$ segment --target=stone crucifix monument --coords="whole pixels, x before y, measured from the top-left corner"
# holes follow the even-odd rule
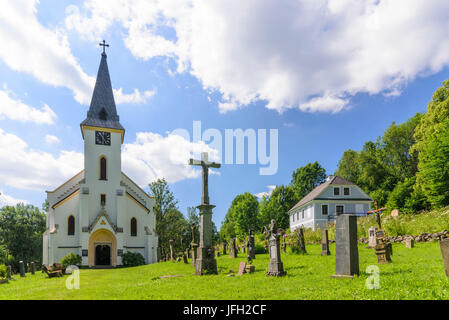
[[[222,166],[218,163],[208,161],[208,153],[202,153],[201,160],[189,159],[189,165],[196,165],[202,167],[202,202],[197,208],[199,209],[200,219],[200,241],[198,251],[198,256],[195,263],[195,272],[197,275],[208,274],[217,274],[217,267],[214,255],[214,249],[212,245],[212,210],[215,206],[210,204],[208,190],[208,176],[209,168],[219,168]]]

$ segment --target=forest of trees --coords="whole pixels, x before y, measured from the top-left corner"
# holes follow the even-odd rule
[[[387,210],[398,209],[405,213],[414,214],[426,209],[438,208],[449,205],[449,79],[434,93],[425,113],[419,113],[401,124],[392,123],[376,141],[366,141],[360,151],[348,149],[343,154],[334,173],[358,185],[382,206],[386,206]],[[274,218],[279,228],[289,228],[289,219],[288,210],[314,188],[325,181],[326,173],[319,163],[315,162],[294,170],[290,184],[276,186],[271,195],[263,197],[260,201],[252,194],[246,193],[235,197],[220,228],[220,238],[225,239],[236,237],[243,239],[248,233],[248,229],[259,232]]]

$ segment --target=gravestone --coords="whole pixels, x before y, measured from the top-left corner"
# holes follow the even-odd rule
[[[174,260],[173,245],[173,240],[169,240],[170,256],[170,260],[174,261],[172,260]]]
[[[266,276],[282,276],[287,275],[283,268],[283,264],[281,260],[280,247],[280,236],[275,229],[275,222],[272,218],[269,231],[269,238],[268,243],[269,247],[270,255],[269,269]]]
[[[225,241],[223,244],[223,255],[226,255],[227,254],[227,250],[226,252],[227,248],[227,244]]]
[[[408,238],[405,240],[405,244],[406,248],[413,248],[414,246],[414,239],[412,238]]]
[[[329,244],[328,231],[329,230],[325,229],[323,230],[322,231],[321,248],[322,249],[321,254],[322,256],[326,255],[330,255]]]
[[[188,265],[188,250],[187,249],[185,253],[184,251],[182,255],[183,261],[186,265],[187,263]]]
[[[11,267],[9,264],[7,267],[6,279],[10,280],[13,278],[11,277],[12,273]]]
[[[247,245],[247,249],[248,255],[252,260],[255,259],[255,240],[254,235],[249,234],[248,239]]]
[[[394,219],[398,219],[399,214],[399,210],[397,209],[395,209],[391,211],[391,215]]]
[[[442,255],[444,266],[446,276],[449,278],[449,238],[445,238],[440,241],[440,247]]]
[[[349,214],[341,214],[336,217],[336,246],[335,250],[336,264],[336,270],[335,275],[331,276],[336,278],[345,277],[349,277],[351,278],[355,275],[359,275],[359,262],[357,241],[358,243],[357,234],[357,216]]]
[[[306,252],[305,241],[304,232],[304,228],[300,227],[295,230],[296,240],[300,255],[301,254],[305,254]]]
[[[240,262],[238,273],[237,275],[239,275],[239,276],[244,274],[246,272],[245,268],[246,270],[246,262]]]
[[[214,254],[214,248],[212,245],[212,209],[216,206],[209,204],[208,183],[208,174],[209,168],[219,168],[222,166],[217,163],[208,161],[208,154],[206,152],[202,154],[201,160],[189,159],[189,165],[196,165],[202,167],[202,200],[200,205],[198,206],[200,217],[200,241],[198,249],[198,256],[195,263],[195,272],[197,275],[210,274],[218,274],[217,266]]]
[[[157,262],[160,262],[161,260],[161,248],[159,245],[157,248],[157,255],[156,259],[157,257]]]
[[[371,248],[375,248],[376,244],[377,246],[376,234],[377,228],[373,226],[368,229],[369,237],[369,242],[368,247]]]
[[[237,258],[237,251],[236,244],[236,240],[235,238],[231,238],[230,240],[229,251],[229,256],[232,258]]]
[[[392,247],[391,243],[386,242],[385,232],[381,229],[376,230],[376,238],[377,244],[375,247],[375,252],[378,260],[378,264],[380,264],[391,263]]]
[[[195,238],[196,230],[196,224],[194,223],[192,223],[192,234],[191,251],[191,257],[193,266],[197,265],[196,264],[197,254],[197,249],[198,245]]]
[[[19,267],[20,275],[21,277],[25,277],[25,266],[23,261],[19,261]]]
[[[30,268],[31,270],[31,274],[34,275],[35,273],[35,266],[34,262],[31,262]]]

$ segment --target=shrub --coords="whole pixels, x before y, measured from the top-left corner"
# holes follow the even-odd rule
[[[266,253],[264,245],[260,244],[256,244],[255,247],[255,254],[262,254]]]
[[[7,270],[6,266],[4,265],[0,265],[0,278],[6,278]]]
[[[143,265],[145,264],[145,260],[143,256],[139,253],[129,252],[127,252],[123,254],[122,258],[122,262],[124,266],[128,266],[129,267]]]
[[[70,253],[65,256],[65,257],[61,259],[60,263],[62,264],[64,268],[66,268],[71,265],[81,266],[82,260],[81,256],[78,255],[73,253]]]

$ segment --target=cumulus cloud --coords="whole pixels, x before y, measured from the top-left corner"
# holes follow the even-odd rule
[[[61,184],[81,170],[82,170],[84,158],[82,154],[74,151],[61,151],[57,156],[30,148],[27,143],[16,135],[7,133],[0,129],[0,180],[3,184],[20,189],[33,189],[35,190],[52,189]]]
[[[125,29],[124,42],[134,56],[144,59],[160,56],[172,57],[177,63],[177,72],[189,72],[200,80],[206,90],[214,90],[223,94],[218,109],[224,113],[260,100],[267,102],[266,107],[280,112],[289,108],[296,108],[308,112],[338,112],[347,108],[351,98],[358,93],[381,94],[388,96],[398,96],[406,84],[418,77],[438,72],[449,64],[449,39],[446,34],[449,27],[449,2],[445,0],[317,0],[313,1],[303,0],[292,1],[284,0],[227,0],[111,0],[106,7],[101,0],[86,0],[81,7],[71,6],[67,11],[66,26],[94,40],[117,22]],[[160,28],[171,28],[176,36],[164,36]]]
[[[143,186],[159,178],[165,178],[168,182],[172,183],[191,178],[198,178],[202,171],[195,167],[188,165],[188,160],[194,155],[203,152],[207,152],[211,154],[210,158],[212,159],[218,156],[218,151],[207,146],[203,141],[197,142],[191,142],[179,135],[170,133],[165,136],[159,134],[148,132],[139,132],[136,136],[136,142],[123,145],[122,158],[122,166],[125,173],[134,179],[136,183]]]
[[[47,144],[58,144],[60,141],[60,139],[56,136],[48,134],[45,136],[45,140]]]
[[[35,108],[27,105],[21,101],[12,97],[11,98],[11,93],[4,84],[3,89],[4,90],[0,90],[0,119],[5,118],[22,122],[29,122],[39,124],[53,124],[57,117],[51,108],[46,104],[40,109]]]
[[[262,199],[262,198],[271,196],[271,195],[273,191],[276,187],[275,185],[268,185],[267,187],[268,191],[258,193],[254,194],[257,198]]]
[[[19,199],[17,199],[9,195],[5,194],[3,193],[5,192],[0,191],[0,207],[7,206],[15,206],[16,204],[21,203],[28,204],[29,202],[30,201]]]
[[[0,57],[12,70],[28,73],[43,83],[57,87],[65,87],[71,90],[76,101],[84,105],[89,105],[95,82],[95,77],[87,75],[82,69],[77,59],[73,56],[67,36],[62,28],[52,30],[44,27],[38,20],[36,14],[39,0],[18,0],[12,1],[0,0],[0,44]],[[120,88],[117,103],[143,103],[151,96],[148,91],[142,94],[136,89],[133,94],[123,95]]]

